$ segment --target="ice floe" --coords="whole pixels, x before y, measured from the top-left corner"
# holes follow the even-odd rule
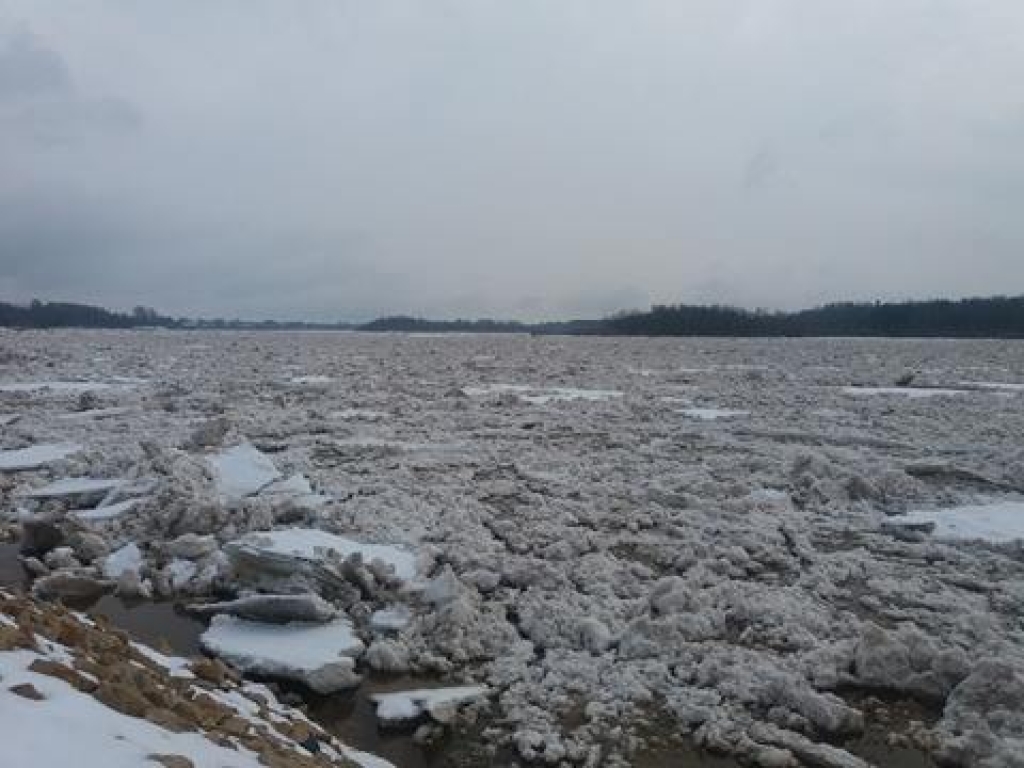
[[[977,381],[964,381],[962,386],[1008,393],[1024,392],[1024,383],[997,382]]]
[[[413,690],[373,694],[370,699],[376,704],[378,719],[385,723],[400,723],[417,719],[424,714],[429,714],[439,720],[446,722],[450,719],[450,713],[444,711],[456,705],[480,698],[487,694],[487,688],[483,686],[462,686],[458,687]]]
[[[307,623],[274,624],[260,623],[225,615],[214,616],[201,639],[204,649],[228,661],[247,674],[288,679],[303,683],[319,693],[328,693],[356,686],[359,680],[355,672],[355,659],[365,648],[354,632],[351,622],[346,618],[339,618],[323,624]]]
[[[1001,543],[1024,539],[1024,502],[1008,501],[996,503],[914,511],[905,515],[890,517],[885,522],[891,525],[910,525],[933,524],[935,537],[954,539],[979,540]]]
[[[73,443],[53,443],[51,444],[39,444],[25,448],[0,451],[0,471],[19,471],[36,469],[60,461],[81,451],[81,446]]]
[[[734,418],[749,415],[749,411],[733,409],[728,409],[705,407],[700,408],[695,407],[683,409],[681,412],[689,418],[706,421],[712,421],[720,419]]]
[[[481,386],[467,386],[462,388],[463,393],[471,397],[482,397],[497,394],[514,394],[524,401],[536,405],[545,405],[549,403],[578,400],[596,402],[622,397],[623,391],[564,387],[536,387],[525,385],[499,383]]]
[[[119,486],[124,481],[117,479],[81,477],[74,478],[64,478],[40,487],[34,488],[22,493],[24,497],[33,499],[76,498],[80,500],[95,498],[98,502],[108,493]]]
[[[35,392],[72,395],[109,389],[111,385],[105,382],[89,381],[78,381],[39,380],[35,381],[6,382],[0,384],[0,393],[37,393]]]
[[[935,397],[950,397],[968,394],[968,390],[947,388],[899,387],[887,387],[849,386],[841,389],[844,394],[852,396],[901,396],[913,399],[919,399]]]

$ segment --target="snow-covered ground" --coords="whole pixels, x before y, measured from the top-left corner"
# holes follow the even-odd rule
[[[316,593],[351,622],[356,671],[441,677],[452,686],[482,685],[487,694],[464,705],[488,724],[484,741],[532,760],[598,765],[641,749],[650,723],[761,764],[853,766],[863,718],[854,689],[925,699],[939,708],[939,720],[899,735],[955,764],[995,768],[1023,751],[1024,713],[999,703],[1024,700],[1024,560],[1020,522],[1024,483],[1024,343],[962,341],[621,339],[146,331],[0,334],[5,356],[0,364],[0,489],[8,521],[23,524],[36,552],[30,566],[51,595],[97,589],[201,601],[221,592]],[[229,616],[214,626],[253,630],[272,652],[286,619]],[[118,478],[102,501],[39,491],[51,483],[66,489],[91,478]],[[275,600],[297,616],[317,607]]]

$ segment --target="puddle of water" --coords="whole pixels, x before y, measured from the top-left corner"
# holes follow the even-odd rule
[[[181,606],[169,602],[127,601],[111,595],[106,595],[87,608],[88,614],[104,616],[114,626],[124,630],[136,640],[159,650],[168,650],[175,655],[190,657],[202,654],[199,639],[206,627],[203,622],[185,613]]]
[[[871,693],[859,690],[844,690],[839,693],[851,705],[861,710],[865,717],[865,730],[860,736],[841,745],[846,749],[879,768],[935,768],[936,764],[925,752],[912,746],[894,746],[889,743],[889,737],[893,734],[902,734],[908,731],[911,721],[919,722],[929,727],[933,726],[941,716],[941,706],[918,701],[882,692]]]
[[[24,570],[19,559],[20,544],[16,543],[2,543],[0,547],[0,586],[19,591],[24,589],[28,581],[28,575]]]
[[[442,743],[425,749],[412,741],[412,734],[419,722],[401,728],[383,727],[378,724],[375,705],[370,698],[373,694],[405,690],[447,686],[449,684],[431,679],[398,676],[394,677],[367,677],[359,688],[351,692],[324,696],[303,692],[303,698],[308,705],[308,716],[350,746],[384,757],[400,768],[440,768],[447,765],[455,765],[459,762],[451,759],[453,750],[457,752],[459,735],[450,736]]]

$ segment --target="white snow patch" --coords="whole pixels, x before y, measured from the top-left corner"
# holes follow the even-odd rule
[[[159,652],[142,643],[132,642],[132,646],[141,654],[157,665],[166,670],[171,676],[186,679],[192,679],[196,676],[188,669],[191,662],[186,658],[166,655]]]
[[[208,459],[215,476],[218,490],[222,497],[229,499],[238,499],[255,494],[281,477],[271,459],[249,443],[243,442]]]
[[[315,529],[292,528],[273,531],[251,533],[238,540],[235,545],[247,548],[312,560],[323,559],[329,550],[335,550],[341,557],[345,558],[359,552],[365,562],[379,560],[393,567],[397,577],[406,582],[416,576],[416,558],[412,553],[391,545],[369,544]]]
[[[81,446],[73,443],[55,443],[53,444],[40,444],[21,449],[0,451],[0,471],[14,471],[34,469],[61,460],[82,450]]]
[[[1024,502],[1001,502],[997,503],[913,511],[905,515],[887,518],[887,522],[898,524],[933,522],[936,526],[934,532],[935,537],[964,540],[983,540],[998,543],[1024,540]]]
[[[463,702],[479,698],[487,694],[487,688],[483,686],[464,686],[451,688],[421,689],[371,695],[371,700],[377,705],[377,715],[380,720],[387,722],[396,722],[414,720],[435,707]]]
[[[29,651],[0,652],[0,720],[3,724],[3,765],[39,768],[66,768],[71,761],[84,766],[102,766],[106,768],[134,768],[151,763],[146,756],[153,754],[175,754],[188,758],[194,765],[224,768],[260,768],[258,756],[244,748],[234,749],[219,746],[198,733],[173,733],[140,718],[129,717],[105,706],[87,694],[78,691],[60,679],[33,672],[27,668],[39,655]],[[31,683],[45,697],[40,701],[29,701],[8,690],[22,683]]]

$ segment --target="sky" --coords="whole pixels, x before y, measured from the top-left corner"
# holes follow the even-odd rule
[[[143,304],[173,315],[354,321],[389,314],[537,319],[595,316],[654,303],[727,303],[750,307],[793,308],[844,299],[892,299],[1024,293],[1024,3],[1016,0],[182,0],[0,0],[0,300],[63,299],[127,308]]]

